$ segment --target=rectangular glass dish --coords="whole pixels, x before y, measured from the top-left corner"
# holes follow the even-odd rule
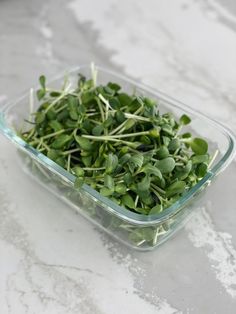
[[[25,171],[51,192],[74,208],[86,218],[120,241],[131,247],[141,250],[151,250],[165,241],[179,229],[193,210],[200,205],[200,200],[206,188],[216,176],[227,167],[232,160],[235,152],[235,139],[231,131],[215,121],[162,93],[144,85],[97,66],[98,70],[98,84],[105,84],[110,81],[120,84],[125,92],[133,92],[157,99],[160,112],[172,112],[177,119],[183,114],[188,114],[192,120],[191,126],[185,128],[194,134],[205,138],[209,144],[209,153],[213,154],[218,149],[218,154],[207,173],[198,183],[171,206],[158,214],[148,216],[132,212],[118,205],[85,184],[78,191],[74,187],[75,176],[64,169],[21,139],[17,134],[17,130],[22,128],[23,121],[29,117],[32,110],[29,105],[29,93],[10,103],[0,108],[0,132],[15,144]],[[90,77],[90,66],[81,66],[69,72],[68,77],[72,84],[76,84],[79,72],[88,78]],[[50,86],[58,90],[64,82],[64,74],[50,82]],[[36,99],[36,93],[32,93],[30,97],[34,97],[34,104],[40,104]],[[35,106],[34,111],[38,108]]]

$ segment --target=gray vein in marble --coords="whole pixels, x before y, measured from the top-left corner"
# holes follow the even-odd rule
[[[134,283],[135,293],[142,299],[152,305],[154,305],[158,313],[165,314],[165,313],[174,314],[180,314],[183,312],[175,308],[173,308],[169,305],[168,300],[162,299],[158,296],[158,287],[153,288],[150,292],[145,292],[144,285],[144,280],[147,275],[148,269],[140,266],[139,258],[143,253],[138,254],[134,251],[130,251],[130,249],[125,246],[121,245],[115,241],[111,241],[111,239],[104,234],[101,233],[101,238],[106,248],[113,259],[117,264],[121,264],[129,269],[129,272],[133,275],[134,279]]]
[[[234,31],[236,31],[236,15],[235,2],[231,0],[224,1],[220,0],[215,0],[211,1],[207,0],[195,0],[201,2],[201,4],[203,8],[203,12],[210,13],[215,13],[215,18]],[[222,12],[222,10],[226,11],[227,13]],[[220,5],[224,5],[220,7],[218,7]],[[215,2],[215,5],[212,4]],[[235,16],[234,17],[234,18],[231,17]],[[216,7],[217,4],[217,8]]]
[[[60,268],[68,270],[75,270],[79,272],[85,272],[91,275],[92,275],[104,278],[103,274],[95,272],[90,269],[86,268],[81,268],[77,266],[64,265],[56,264],[40,263],[42,264],[36,263],[35,264],[35,265],[39,265],[51,268]]]
[[[100,310],[95,305],[86,286],[86,282],[73,280],[72,278],[64,273],[59,272],[59,269],[64,267],[62,265],[54,267],[55,266],[50,267],[38,258],[31,247],[27,234],[23,230],[14,217],[10,209],[11,205],[6,198],[6,194],[3,188],[0,187],[1,210],[0,233],[0,239],[1,239],[22,252],[23,258],[18,264],[17,272],[11,274],[7,280],[7,302],[9,309],[12,301],[9,300],[9,296],[12,292],[17,299],[17,294],[21,305],[22,304],[24,308],[29,309],[25,296],[34,293],[41,303],[47,305],[49,301],[53,301],[54,305],[58,307],[59,314],[63,308],[64,313],[78,313],[78,311],[82,311],[84,313],[92,313],[101,314]],[[40,273],[46,273],[49,278],[52,277],[52,292],[45,292],[44,287],[35,280],[33,276],[35,275],[36,271]],[[19,288],[19,277],[23,274],[29,288],[31,292]],[[63,291],[66,290],[71,291],[73,298],[64,296]],[[78,268],[68,266],[67,269],[78,271]],[[38,267],[35,271],[33,267]],[[83,271],[90,272],[88,269]],[[32,306],[29,310],[32,311]]]

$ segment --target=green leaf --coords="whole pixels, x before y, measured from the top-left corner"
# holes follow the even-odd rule
[[[86,90],[88,90],[92,88],[94,84],[92,79],[88,79],[90,80],[85,81],[83,85],[83,89]]]
[[[145,215],[147,215],[148,211],[147,208],[141,207],[135,207],[135,212]]]
[[[78,74],[78,78],[79,76],[78,82],[78,86],[81,90],[82,89],[84,84],[86,80],[86,78],[83,74],[79,73]]]
[[[43,90],[44,89],[45,91],[46,85],[46,79],[44,75],[41,75],[39,78],[39,82]]]
[[[169,151],[167,147],[165,146],[163,146],[159,148],[156,153],[156,157],[159,159],[163,159],[169,156]]]
[[[128,186],[132,183],[133,183],[134,180],[132,175],[130,173],[126,173],[123,178],[125,184]]]
[[[152,142],[151,138],[149,136],[143,135],[142,135],[140,139],[140,140],[143,144],[150,145]]]
[[[122,195],[126,193],[127,189],[125,184],[121,183],[120,183],[116,185],[115,188],[115,192],[119,194],[123,194]]]
[[[96,125],[92,130],[92,134],[95,136],[99,136],[103,133],[104,129],[103,125],[102,124],[100,125]]]
[[[78,102],[76,98],[74,96],[70,95],[68,97],[68,107],[70,118],[73,120],[78,120],[78,111],[77,113]]]
[[[86,133],[90,134],[92,131],[93,127],[93,123],[90,123],[92,122],[88,119],[87,119],[82,123],[81,128],[82,132],[86,134]]]
[[[92,162],[92,156],[91,155],[89,156],[82,156],[81,159],[83,163],[86,167],[90,167]]]
[[[129,130],[130,129],[135,125],[136,121],[133,119],[127,119],[127,120],[124,126],[124,130]]]
[[[185,138],[191,138],[192,137],[191,133],[188,132],[180,135],[182,136],[180,137]]]
[[[82,186],[84,182],[84,179],[82,177],[78,177],[75,179],[74,186],[76,189],[80,189]]]
[[[151,180],[150,176],[146,175],[137,185],[137,193],[139,194],[140,191],[141,193],[144,192],[149,191],[150,187]]]
[[[144,158],[142,154],[138,153],[134,154],[132,154],[131,157],[128,162],[128,165],[131,172],[135,172],[134,171],[137,167],[138,169],[142,167]]]
[[[118,123],[123,123],[126,119],[126,118],[123,112],[122,111],[118,111],[115,113],[115,117]]]
[[[106,85],[109,87],[109,88],[116,92],[118,92],[121,88],[121,86],[116,83],[110,82]]]
[[[152,175],[159,178],[160,179],[162,179],[162,174],[160,170],[155,166],[151,164],[147,164],[142,168],[142,172],[146,173],[148,175]]]
[[[50,126],[53,130],[55,132],[62,130],[63,128],[62,124],[56,120],[51,120],[49,123]]]
[[[86,91],[88,92],[83,92],[81,96],[81,100],[83,104],[86,104],[94,100],[94,96],[95,96],[93,91]]]
[[[118,157],[115,155],[111,153],[110,153],[107,158],[106,163],[106,173],[108,174],[112,174],[110,173],[114,172],[118,165]]]
[[[109,100],[109,105],[114,109],[119,109],[120,108],[120,104],[119,100],[115,97],[114,97],[110,99]]]
[[[172,172],[175,167],[175,161],[172,157],[168,157],[166,158],[161,160],[157,162],[156,163],[157,168],[160,170],[162,174],[167,174],[171,172]]]
[[[58,164],[58,165],[64,168],[66,163],[65,158],[61,156],[59,157],[54,161]]]
[[[71,119],[67,119],[65,122],[65,126],[69,128],[75,128],[73,129],[77,128],[78,124],[77,125],[77,121]]]
[[[60,156],[60,152],[56,150],[52,149],[50,149],[47,153],[47,157],[54,161],[56,161],[56,159]]]
[[[171,140],[168,146],[169,151],[171,152],[175,152],[176,150],[180,148],[181,143],[179,139],[177,138],[175,138]]]
[[[154,128],[153,129],[149,131],[149,135],[154,138],[159,138],[160,136],[160,128],[158,127]]]
[[[50,94],[50,96],[56,98],[54,97],[59,97],[61,94],[61,92],[53,91],[51,91]]]
[[[84,105],[82,104],[80,104],[77,109],[77,111],[81,116],[85,115],[86,111],[86,109]]]
[[[170,142],[170,138],[166,136],[162,136],[163,143],[167,148]]]
[[[131,158],[131,154],[127,153],[123,155],[119,160],[119,164],[122,165],[126,164],[130,159]]]
[[[162,210],[162,205],[160,204],[158,204],[153,207],[152,208],[149,213],[149,215],[152,215],[160,213]]]
[[[185,114],[183,114],[180,118],[180,120],[179,120],[182,125],[186,125],[190,123],[191,123],[191,121],[190,117]]]
[[[84,177],[84,171],[80,166],[77,166],[73,167],[73,170],[76,176],[80,177]]]
[[[208,165],[206,163],[202,163],[198,165],[196,171],[196,173],[199,178],[203,178],[206,174],[208,169]]]
[[[48,112],[47,110],[46,116],[48,120],[52,120],[56,119],[57,114],[56,113],[54,109],[55,108],[51,108]]]
[[[193,164],[197,164],[207,162],[209,161],[209,155],[207,154],[203,155],[197,155],[192,157],[191,159]]]
[[[118,99],[122,106],[128,106],[130,105],[132,101],[132,96],[131,98],[128,94],[124,93],[120,93],[118,96]]]
[[[105,187],[106,187],[113,190],[114,192],[114,180],[110,175],[106,174],[104,177],[104,183]]]
[[[109,127],[113,124],[114,124],[114,123],[113,119],[111,115],[108,116],[108,117],[103,123],[104,128],[108,128]]]
[[[143,99],[144,102],[146,106],[151,107],[156,107],[157,105],[157,101],[153,99],[149,98],[147,98],[147,97]]]
[[[40,123],[44,122],[45,118],[45,113],[41,111],[39,112],[37,112],[35,118],[36,125],[37,124],[42,124]]]
[[[150,206],[154,203],[154,201],[151,195],[149,194],[151,193],[147,193],[144,195],[140,196],[141,199],[144,204]]]
[[[173,136],[174,134],[172,127],[168,124],[164,124],[161,128],[162,131],[167,134]]]
[[[135,204],[133,198],[128,194],[126,194],[122,196],[122,204],[126,207],[133,209],[135,209]]]
[[[176,171],[175,176],[175,178],[177,178],[181,180],[183,180],[187,178],[192,169],[192,162],[190,159],[185,166],[186,167],[181,168],[180,170]],[[179,166],[178,168],[180,168]]]
[[[38,90],[37,89],[36,95],[37,93],[37,97],[39,101],[44,98],[44,97],[46,94],[45,79],[45,77],[44,76],[40,76],[39,81],[40,84],[42,88]]]
[[[207,153],[208,149],[208,145],[206,141],[204,139],[200,138],[195,138],[189,142],[191,148],[193,152],[197,155],[203,155]]]
[[[186,185],[185,181],[177,181],[173,183],[167,188],[166,193],[167,197],[170,197],[176,194],[179,194],[184,192],[185,190]]]
[[[136,228],[135,230],[130,233],[129,238],[132,243],[135,243],[135,245],[139,244],[141,241],[141,244],[143,240],[145,240],[143,236],[143,232],[142,231],[143,229],[138,228],[138,229]],[[141,211],[143,211],[142,207],[141,210]],[[144,212],[142,212],[140,212],[142,213]]]
[[[77,143],[78,143],[81,148],[82,149],[86,151],[91,151],[93,148],[93,146],[89,139],[85,138],[76,135],[74,136]]]
[[[135,97],[134,97],[129,105],[129,109],[128,109],[130,113],[133,113],[140,108],[140,104],[142,107],[144,104],[141,98],[142,97],[137,96]]]
[[[113,96],[115,93],[115,91],[108,86],[104,86],[103,90],[105,94],[109,96]]]
[[[130,240],[137,245],[141,245],[138,243],[142,243],[144,240],[144,245],[147,245],[147,242],[151,242],[152,243],[154,238],[154,231],[151,227],[147,227],[145,228],[136,228],[130,235]],[[145,213],[146,212],[142,209],[140,209],[144,211],[141,213]],[[151,244],[152,247],[153,244]]]
[[[55,149],[59,149],[64,147],[68,142],[69,141],[71,140],[71,136],[70,135],[62,134],[63,135],[59,135],[52,143],[51,147]]]
[[[100,193],[104,196],[106,197],[112,195],[114,191],[106,187],[104,187],[100,189]]]
[[[57,120],[60,122],[63,122],[64,121],[69,117],[69,113],[67,109],[62,110],[57,116]]]

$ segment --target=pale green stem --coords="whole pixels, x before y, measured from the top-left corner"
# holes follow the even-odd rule
[[[34,110],[34,92],[33,88],[30,89],[29,98],[29,102],[30,110],[29,121],[32,122],[32,114]]]
[[[122,134],[114,135],[100,136],[86,135],[82,135],[82,137],[90,139],[99,140],[108,140],[121,138],[132,137],[143,135],[147,135],[151,133],[148,131],[142,131],[144,132],[139,132],[127,134]]]
[[[33,128],[30,132],[26,138],[26,141],[28,141],[34,133],[35,132],[35,128]]]
[[[66,130],[62,129],[61,130],[51,133],[47,135],[41,137],[41,139],[47,139],[55,136],[56,135],[66,132],[64,131]]]
[[[95,86],[96,88],[97,82],[97,74],[98,72],[96,67],[95,66],[94,62],[91,62],[91,74],[94,88]]]
[[[112,135],[118,132],[118,134],[122,133],[124,130],[123,128],[125,125],[129,120],[129,118],[126,120],[111,132],[110,131],[109,135]],[[142,109],[142,105],[134,114],[137,115]]]
[[[99,98],[97,98],[97,101],[101,116],[102,120],[103,123],[105,120],[104,112],[102,106],[101,102]]]
[[[62,106],[55,110],[56,113],[58,113],[68,107],[68,104],[66,104]]]
[[[142,116],[140,116],[133,114],[128,113],[124,113],[125,116],[129,118],[133,118],[137,120],[145,121],[146,122],[150,122],[150,119]]]
[[[187,162],[186,158],[185,158],[181,156],[172,156],[176,159],[181,160],[186,163]]]
[[[152,183],[151,182],[151,186],[157,190],[159,192],[163,194],[165,194],[165,191],[156,185]]]
[[[84,167],[83,170],[90,171],[97,171],[104,170],[107,168],[104,167],[100,167],[94,168],[90,167],[92,168],[88,167]]]
[[[69,151],[65,151],[61,154],[64,155],[71,154],[78,151],[81,151],[81,148],[74,148],[76,149],[67,150]]]
[[[71,155],[71,154],[68,155],[67,164],[67,171],[70,171]]]
[[[42,141],[42,143],[41,143],[44,148],[48,151],[50,151],[50,147]]]
[[[98,97],[102,100],[106,107],[105,108],[105,119],[107,120],[109,112],[109,108],[112,109],[110,106],[109,101],[104,98],[103,95],[99,94]]]
[[[210,169],[210,168],[213,164],[219,153],[219,150],[217,149],[211,159],[208,165],[208,169]]]
[[[64,132],[66,131],[63,129],[62,130],[55,132],[49,134],[41,137],[41,139],[47,139],[55,136]],[[39,141],[38,139],[34,139],[33,141],[28,144],[31,144],[32,145],[38,142]]]

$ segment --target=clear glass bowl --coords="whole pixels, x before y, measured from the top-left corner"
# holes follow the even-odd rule
[[[31,110],[29,104],[29,93],[4,106],[0,113],[0,131],[17,146],[21,161],[26,172],[32,176],[46,188],[74,208],[85,217],[115,238],[132,247],[141,250],[150,250],[164,242],[180,228],[195,208],[199,206],[204,191],[214,177],[226,168],[232,160],[235,152],[235,139],[231,131],[215,121],[162,93],[130,79],[102,68],[98,66],[98,83],[116,82],[122,86],[125,91],[132,92],[135,88],[137,94],[143,94],[158,99],[160,112],[172,112],[177,119],[184,113],[191,115],[192,121],[189,130],[196,135],[202,136],[208,141],[211,155],[218,149],[219,153],[204,178],[190,190],[183,195],[178,201],[161,213],[149,216],[134,213],[124,208],[119,206],[90,187],[84,184],[80,192],[74,188],[75,176],[71,174],[22,140],[17,134],[17,130],[22,129],[23,120],[29,117]],[[81,66],[69,72],[68,76],[71,82],[76,84],[79,72],[87,77],[91,76],[89,66]],[[50,87],[60,88],[64,80],[64,74],[50,82]],[[34,93],[34,104],[38,104]]]

